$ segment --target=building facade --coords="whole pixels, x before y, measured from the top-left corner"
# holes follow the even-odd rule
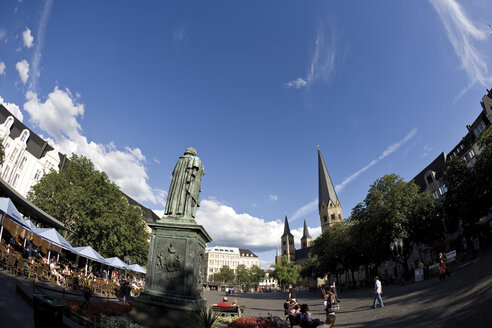
[[[207,282],[213,282],[213,275],[219,272],[222,267],[225,266],[231,268],[235,273],[238,265],[242,264],[246,266],[246,268],[250,268],[255,265],[259,267],[259,257],[249,250],[247,249],[241,249],[236,247],[220,246],[215,246],[213,247],[207,247],[205,250],[206,275],[205,280]]]

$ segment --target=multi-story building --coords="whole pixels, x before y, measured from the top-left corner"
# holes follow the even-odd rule
[[[430,164],[415,176],[413,180],[420,187],[422,191],[429,191],[438,202],[441,199],[448,189],[442,181],[442,179],[447,161],[457,156],[465,161],[469,167],[473,167],[476,161],[476,156],[480,154],[482,150],[481,146],[477,141],[479,135],[492,123],[492,90],[488,90],[488,93],[483,97],[481,102],[482,110],[478,116],[471,125],[466,125],[468,132],[448,154],[443,152]]]
[[[209,282],[213,281],[213,275],[219,272],[221,267],[226,266],[230,268],[235,272],[239,264],[244,264],[248,269],[255,265],[259,267],[259,257],[249,250],[247,249],[241,249],[236,247],[220,246],[215,246],[213,247],[207,247],[205,251],[206,274],[205,281]]]

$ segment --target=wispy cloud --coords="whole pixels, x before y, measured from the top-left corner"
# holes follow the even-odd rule
[[[34,54],[32,62],[33,73],[32,80],[32,89],[35,90],[37,89],[37,81],[40,74],[40,67],[41,55],[42,49],[44,45],[44,40],[46,28],[48,22],[53,0],[46,0],[43,9],[38,29],[37,36],[37,41],[34,50]]]
[[[404,136],[404,138],[397,142],[392,144],[384,150],[382,154],[378,158],[373,160],[365,166],[346,178],[339,184],[335,187],[338,192],[342,191],[345,187],[348,184],[358,177],[361,174],[366,171],[373,166],[378,162],[396,151],[403,145],[408,141],[415,136],[418,130],[417,128],[413,128],[408,134]]]
[[[28,48],[31,48],[33,44],[34,40],[33,35],[32,37],[31,31],[30,29],[26,27],[26,30],[22,33],[24,46]]]
[[[335,64],[337,57],[337,37],[335,25],[332,19],[328,19],[326,23],[320,23],[317,30],[314,50],[307,73],[305,77],[299,77],[293,80],[283,83],[283,86],[287,88],[294,88],[298,89],[308,87],[317,80],[321,79],[323,80],[327,80],[332,77],[335,71]]]
[[[465,11],[456,0],[429,0],[436,10],[442,21],[446,30],[447,36],[453,47],[456,54],[460,59],[461,63],[461,68],[464,69],[470,80],[469,84],[462,90],[454,100],[454,103],[473,86],[478,81],[482,86],[487,87],[492,83],[492,78],[489,74],[487,65],[483,55],[476,47],[476,42],[486,40],[491,33],[485,26],[481,28],[478,24],[474,23],[467,15]]]
[[[0,75],[4,75],[6,74],[5,71],[6,66],[4,62],[2,62],[4,61],[0,62]]]
[[[315,198],[313,201],[301,207],[294,213],[290,219],[290,221],[294,221],[300,218],[302,218],[306,215],[313,212],[317,208],[318,202],[317,198],[316,200]]]
[[[7,43],[7,31],[4,27],[0,27],[0,41],[5,41],[3,42]]]
[[[278,196],[276,195],[270,194],[269,197],[269,199],[273,201],[277,201],[278,200]]]

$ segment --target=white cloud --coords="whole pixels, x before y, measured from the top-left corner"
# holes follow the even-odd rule
[[[32,85],[32,89],[36,91],[37,85],[37,80],[40,75],[40,70],[41,52],[44,45],[44,36],[50,13],[52,5],[53,0],[46,0],[43,9],[38,29],[37,36],[37,41],[34,50],[34,54],[32,62],[33,70]]]
[[[454,102],[465,93],[478,81],[482,86],[487,87],[492,83],[492,78],[489,74],[487,65],[484,57],[480,51],[476,48],[476,41],[485,41],[492,32],[486,30],[487,27],[481,28],[470,19],[464,10],[456,0],[429,0],[436,10],[442,21],[446,30],[447,36],[461,62],[461,68],[465,70],[470,80],[470,82],[460,93]]]
[[[14,103],[9,103],[5,102],[3,98],[0,95],[0,104],[2,104],[18,119],[22,122],[23,120],[23,115],[19,107]]]
[[[269,199],[273,201],[277,201],[278,200],[278,196],[276,195],[270,194],[269,197]]]
[[[153,210],[154,213],[160,218],[162,218],[164,215],[165,210],[163,209],[159,210]]]
[[[294,88],[299,89],[306,86],[307,85],[307,81],[300,77],[297,78],[297,79],[286,82],[284,85],[287,88]]]
[[[33,36],[31,35],[31,31],[30,29],[26,27],[26,30],[22,33],[24,45],[25,47],[30,48],[32,47],[34,40]]]
[[[152,188],[147,184],[148,176],[144,164],[147,160],[139,148],[126,147],[120,150],[112,143],[106,145],[89,142],[86,137],[81,134],[82,130],[77,118],[82,116],[85,110],[84,105],[77,102],[68,89],[62,91],[56,87],[43,103],[35,93],[29,90],[26,94],[27,101],[24,105],[24,109],[29,113],[31,121],[41,129],[53,137],[57,146],[61,152],[69,156],[74,153],[90,158],[98,169],[104,171],[126,194],[139,201],[149,201],[155,204],[164,204],[167,191]]]
[[[337,38],[335,25],[332,19],[328,19],[326,23],[327,25],[320,23],[317,30],[314,51],[310,63],[306,77],[298,77],[298,78],[287,82],[282,85],[288,88],[294,88],[299,89],[304,87],[308,87],[317,80],[321,79],[326,80],[330,79],[333,75],[336,67],[335,64],[337,57]]]
[[[258,218],[246,213],[238,213],[231,207],[214,200],[207,199],[202,201],[200,206],[197,211],[196,222],[204,226],[212,238],[215,245],[221,245],[251,249],[254,252],[261,252],[271,250],[275,250],[280,244],[280,238],[283,233],[284,225],[283,221],[278,220],[268,221],[264,219]],[[297,248],[303,233],[303,227],[296,229],[291,229],[291,233],[294,235]],[[312,237],[315,238],[321,234],[321,227],[308,228]]]
[[[26,60],[22,60],[22,61],[16,63],[16,68],[23,83],[25,85],[29,77],[29,64]]]
[[[4,62],[0,62],[0,75],[4,75],[6,74],[5,71],[6,66]]]

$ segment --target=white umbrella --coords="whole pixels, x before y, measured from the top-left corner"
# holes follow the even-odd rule
[[[75,252],[72,246],[53,228],[37,228],[32,231],[33,233],[50,242],[50,244],[48,256],[48,260],[50,261],[51,249],[51,245],[54,244],[57,246],[75,253]]]
[[[22,216],[13,203],[9,198],[4,197],[0,197],[0,214],[2,214],[6,216],[11,220],[25,229],[30,231],[30,228],[26,221]],[[2,223],[0,230],[0,239],[1,239],[3,232],[3,220]]]
[[[128,265],[120,259],[117,257],[111,257],[113,258],[109,258],[105,259],[105,264],[107,264],[107,265],[121,269],[126,269]]]

